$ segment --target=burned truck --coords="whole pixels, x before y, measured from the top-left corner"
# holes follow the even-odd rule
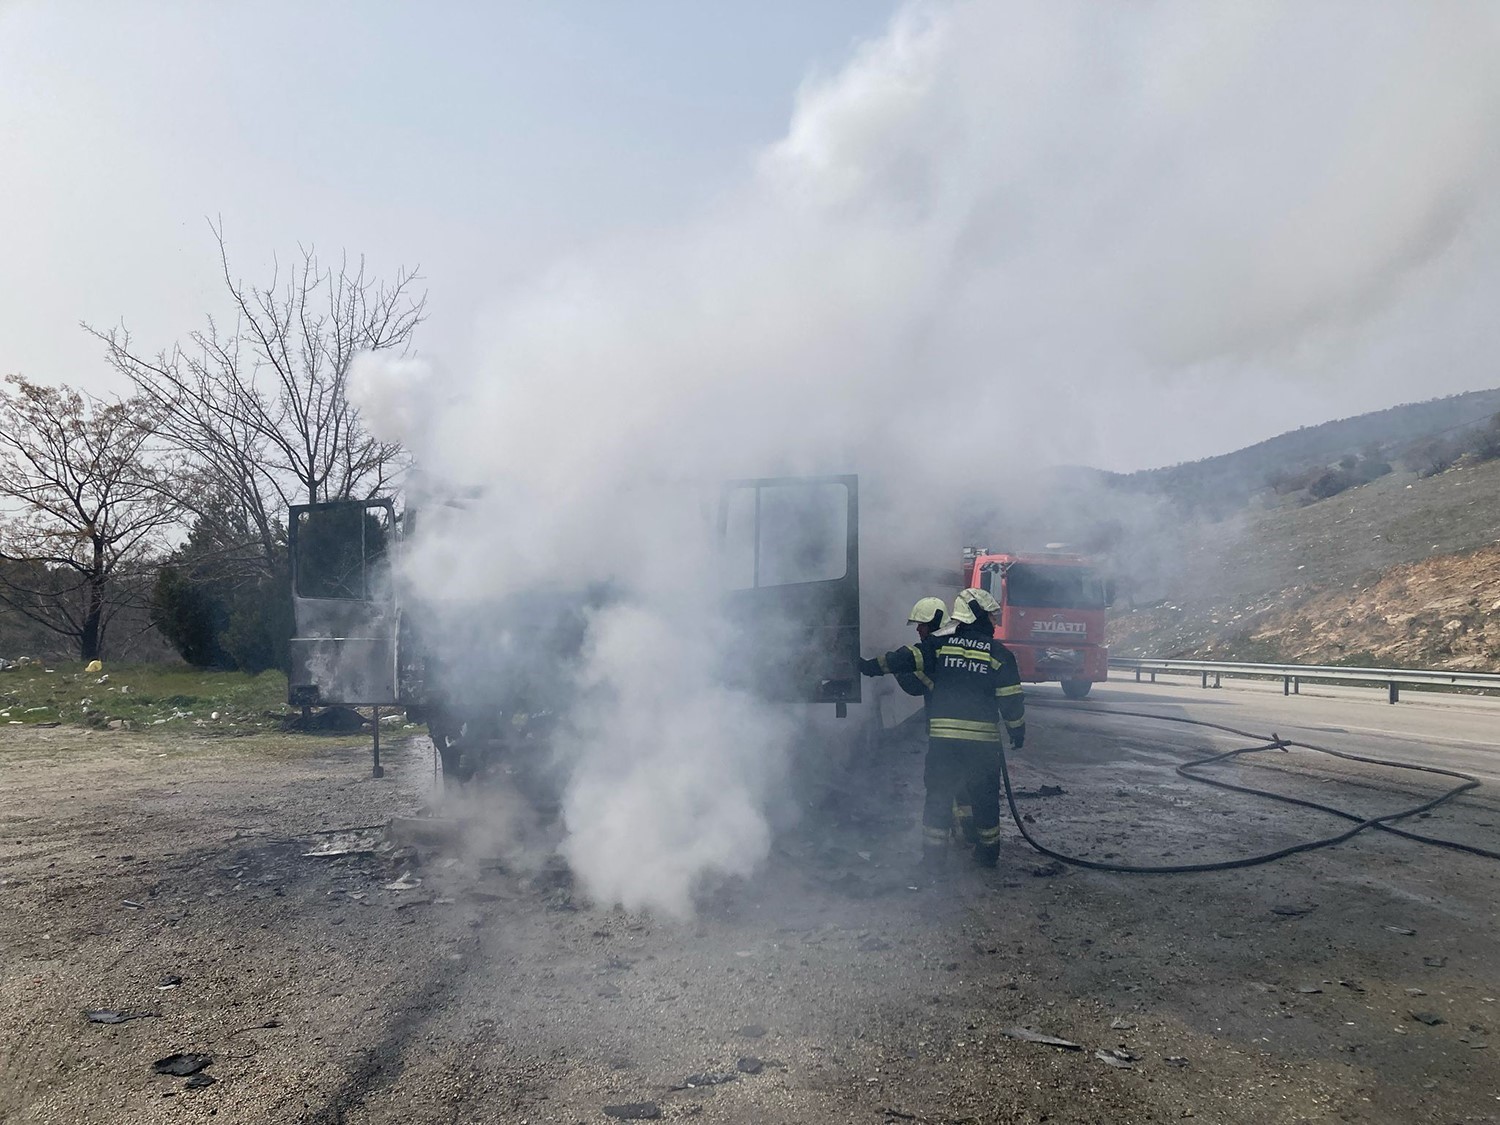
[[[402,565],[403,551],[420,536],[421,519],[413,507],[400,512],[392,497],[293,506],[289,526],[294,627],[290,648],[289,702],[295,706],[374,707],[378,774],[378,711],[390,708],[427,727],[447,777],[467,781],[512,744],[544,740],[567,715],[592,612],[630,594],[607,576],[545,590],[514,591],[478,602],[444,603],[413,586]],[[715,524],[703,530],[716,539],[718,605],[704,611],[720,613],[743,641],[722,671],[724,680],[775,702],[833,704],[840,717],[860,699],[858,481],[853,475],[731,481],[722,488]]]

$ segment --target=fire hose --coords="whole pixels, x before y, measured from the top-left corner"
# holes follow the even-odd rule
[[[1205,863],[1162,865],[1127,865],[1073,856],[1048,847],[1031,834],[1018,808],[1003,744],[1000,750],[1000,768],[1008,807],[1021,836],[1033,849],[1055,860],[1091,870],[1133,874],[1175,874],[1231,870],[1259,865],[1297,854],[1340,844],[1367,830],[1377,829],[1417,842],[1500,861],[1500,851],[1431,836],[1399,827],[1394,823],[1426,812],[1482,785],[1479,779],[1456,770],[1377,758],[1278,737],[1274,732],[1268,737],[1212,722],[1182,717],[1095,707],[1068,707],[1073,710],[1203,727],[1251,740],[1255,744],[1232,749],[1177,765],[1175,772],[1185,778],[1218,788],[1315,810],[1352,822],[1353,826],[1341,832],[1251,856]],[[1446,777],[1460,782],[1436,797],[1402,810],[1368,818],[1330,805],[1197,774],[1195,770],[1238,757],[1270,751],[1287,752],[1294,747],[1353,762]]]

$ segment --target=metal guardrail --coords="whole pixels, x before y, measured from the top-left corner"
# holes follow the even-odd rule
[[[1203,688],[1209,687],[1209,677],[1213,677],[1213,687],[1219,687],[1222,675],[1262,678],[1282,678],[1285,695],[1299,694],[1302,681],[1338,681],[1386,686],[1390,704],[1398,702],[1401,685],[1434,685],[1483,689],[1500,691],[1500,673],[1452,672],[1438,670],[1200,661],[1191,660],[1109,658],[1111,670],[1134,671],[1137,683],[1146,672],[1154,683],[1157,673],[1183,673],[1200,674]]]

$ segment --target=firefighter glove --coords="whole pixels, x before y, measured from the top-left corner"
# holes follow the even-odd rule
[[[859,669],[862,675],[869,677],[876,677],[883,674],[878,661],[871,659],[863,659],[859,661]]]

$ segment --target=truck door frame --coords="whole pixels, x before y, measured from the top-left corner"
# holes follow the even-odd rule
[[[745,647],[746,659],[758,666],[749,677],[766,698],[784,702],[834,703],[838,717],[846,717],[848,704],[861,702],[861,681],[857,668],[860,652],[858,477],[852,474],[797,477],[748,478],[728,481],[722,486],[718,525],[721,545],[727,547],[732,496],[738,490],[755,489],[755,507],[750,532],[752,547],[750,586],[732,587],[725,594],[728,611],[748,633],[776,623],[776,651],[758,649],[753,635]],[[762,494],[766,489],[819,488],[836,485],[845,489],[843,572],[838,577],[764,584],[763,552],[766,546]]]

